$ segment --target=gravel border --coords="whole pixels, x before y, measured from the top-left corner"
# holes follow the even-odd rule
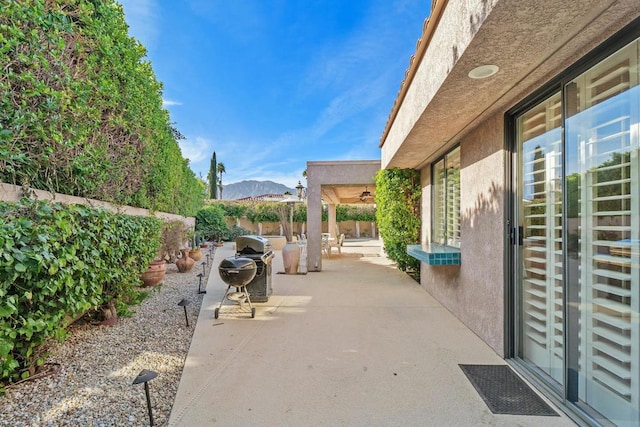
[[[190,272],[178,273],[175,264],[168,264],[163,284],[150,289],[150,296],[138,306],[130,307],[136,313],[130,318],[120,317],[117,323],[111,326],[97,326],[80,321],[70,326],[65,344],[54,344],[47,362],[58,363],[62,366],[58,373],[11,386],[4,397],[0,397],[0,426],[149,426],[149,421],[144,386],[131,384],[143,368],[159,373],[149,384],[155,425],[167,425],[204,295],[198,293],[198,274],[203,272],[202,262],[206,264],[205,249],[202,260],[196,262]],[[186,307],[190,324],[187,328],[183,307],[177,305],[184,297],[192,302]],[[203,278],[203,289],[210,271],[207,267],[207,276]]]

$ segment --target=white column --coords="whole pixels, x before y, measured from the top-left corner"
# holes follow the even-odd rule
[[[336,205],[332,204],[328,204],[328,232],[330,233],[331,237],[336,237]]]

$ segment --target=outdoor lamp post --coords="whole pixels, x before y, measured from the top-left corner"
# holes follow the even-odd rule
[[[292,241],[293,233],[293,220],[294,208],[295,204],[303,201],[302,196],[303,198],[303,191],[304,187],[302,185],[299,181],[296,187],[297,197],[290,195],[286,198],[281,201],[281,203],[286,203],[289,210],[289,217],[290,229],[289,234],[287,237],[287,241],[290,242]]]
[[[304,188],[300,181],[299,181],[297,186],[294,188],[296,188],[298,200],[301,201],[302,199],[302,192]]]

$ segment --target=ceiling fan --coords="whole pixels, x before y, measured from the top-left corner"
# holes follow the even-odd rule
[[[368,192],[368,186],[365,186],[365,190],[360,194],[359,199],[362,202],[366,203],[368,200],[373,198],[373,196],[369,190]]]

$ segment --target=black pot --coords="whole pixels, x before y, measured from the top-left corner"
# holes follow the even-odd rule
[[[218,267],[219,274],[222,280],[228,285],[238,287],[245,286],[253,280],[256,274],[257,266],[254,260],[242,257],[228,257],[221,261]]]

